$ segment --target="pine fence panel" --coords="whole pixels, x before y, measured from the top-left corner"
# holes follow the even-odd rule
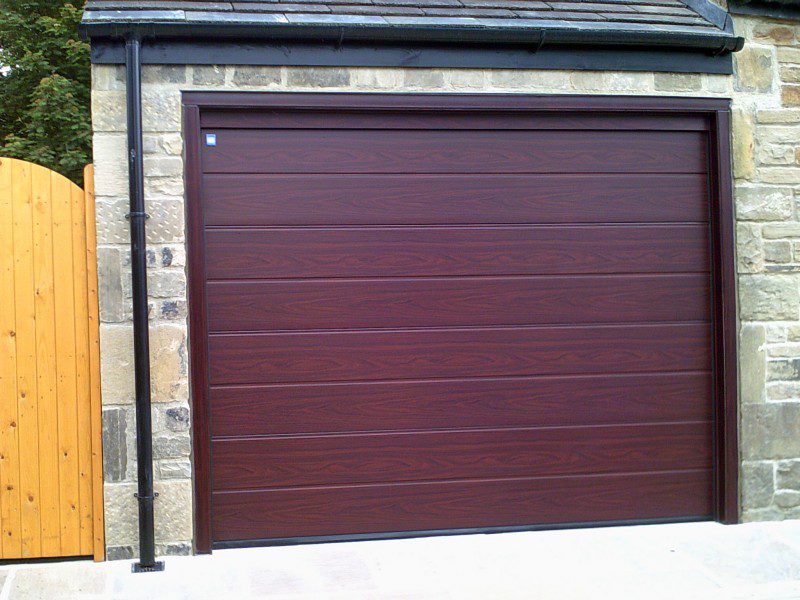
[[[87,166],[85,192],[62,176],[42,167],[14,159],[0,158],[0,559],[70,556],[94,556],[95,560],[104,560],[99,333],[93,169]]]

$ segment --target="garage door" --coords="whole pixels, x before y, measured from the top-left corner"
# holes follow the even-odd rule
[[[214,542],[601,522],[708,518],[712,517],[712,353],[708,124],[702,115],[559,111],[419,110],[336,110],[211,110],[201,113],[199,179],[204,243],[192,258],[203,263],[204,335],[192,343],[207,354],[207,399],[210,416],[211,528]]]

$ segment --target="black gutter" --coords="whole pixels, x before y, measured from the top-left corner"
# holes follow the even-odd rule
[[[142,125],[140,37],[133,35],[126,39],[126,84],[130,211],[127,216],[130,224],[132,279],[135,396],[137,460],[138,480],[139,534],[140,560],[132,566],[132,572],[151,572],[164,570],[164,563],[155,561],[153,468],[148,304],[146,253],[144,187]]]
[[[744,38],[722,31],[718,34],[643,29],[639,30],[560,28],[554,27],[536,28],[512,26],[424,25],[340,24],[316,22],[304,23],[220,23],[187,21],[155,23],[139,22],[86,21],[81,24],[82,35],[89,38],[121,38],[132,34],[142,38],[162,38],[259,39],[342,43],[346,41],[447,43],[476,44],[486,43],[521,44],[533,49],[540,49],[543,45],[665,49],[706,52],[715,55],[739,51],[744,46]]]

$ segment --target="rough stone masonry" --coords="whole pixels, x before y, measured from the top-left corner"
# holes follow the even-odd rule
[[[145,196],[150,219],[147,223],[156,491],[156,532],[159,554],[184,554],[192,552],[192,506],[191,417],[187,352],[186,267],[181,111],[182,90],[437,92],[486,92],[673,95],[732,97],[734,102],[733,132],[740,332],[740,429],[742,518],[747,521],[800,517],[800,24],[753,17],[735,17],[737,32],[748,40],[744,50],[735,55],[735,76],[630,72],[340,68],[280,68],[237,66],[147,66],[143,74]],[[124,72],[121,67],[93,66],[93,114],[100,288],[106,530],[109,559],[133,557],[137,545],[132,334],[128,223]]]

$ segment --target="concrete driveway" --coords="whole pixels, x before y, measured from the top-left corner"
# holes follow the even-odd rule
[[[628,598],[640,600],[675,599],[685,600],[800,599],[800,520],[732,526],[702,523],[480,535],[217,551],[212,556],[168,558],[165,573],[131,574],[129,560],[105,563],[75,562],[0,567],[4,581],[0,600],[45,599],[137,599],[156,600],[221,598],[342,599],[593,599]]]

